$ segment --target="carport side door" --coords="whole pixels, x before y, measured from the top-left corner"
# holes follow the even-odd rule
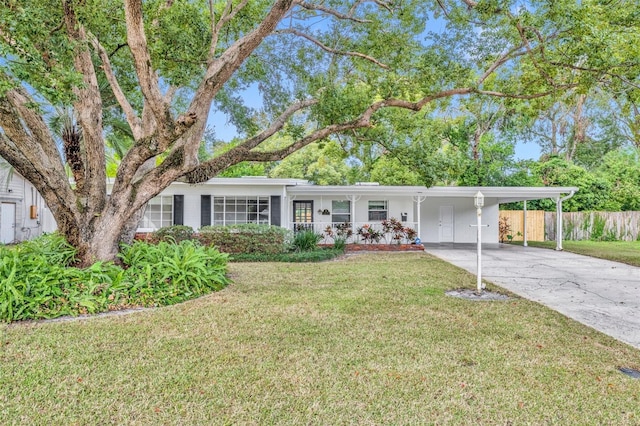
[[[453,206],[440,206],[439,211],[439,242],[454,242],[454,210]]]
[[[15,224],[16,208],[16,204],[12,203],[1,203],[0,218],[0,243],[5,244],[13,242],[15,238]]]

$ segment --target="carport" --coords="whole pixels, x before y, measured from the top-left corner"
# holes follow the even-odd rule
[[[563,249],[562,244],[562,231],[563,227],[562,206],[563,202],[571,198],[578,191],[577,187],[516,187],[512,188],[508,187],[503,187],[498,193],[498,202],[501,204],[524,201],[524,234],[523,236],[524,246],[527,246],[527,226],[526,219],[527,201],[551,198],[556,202],[556,250],[560,251]],[[485,189],[481,188],[483,194],[492,188]]]
[[[640,268],[615,262],[564,252],[506,244],[483,248],[483,278],[527,299],[538,302],[565,315],[634,347],[640,347]],[[428,245],[424,251],[475,274],[477,253],[474,245],[450,245],[446,246]]]

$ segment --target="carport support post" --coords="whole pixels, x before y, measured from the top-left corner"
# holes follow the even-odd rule
[[[559,251],[563,251],[562,240],[563,227],[562,214],[562,198],[558,197],[556,200],[556,246],[555,250]]]
[[[561,251],[563,250],[562,244],[563,234],[563,223],[562,206],[562,202],[569,199],[574,196],[575,191],[572,190],[567,196],[563,197],[558,197],[556,200],[556,250]]]
[[[527,202],[528,201],[524,200],[523,217],[523,246],[527,247],[528,246],[527,235]]]

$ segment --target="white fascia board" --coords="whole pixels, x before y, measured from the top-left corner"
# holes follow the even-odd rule
[[[430,198],[443,197],[456,197],[471,198],[479,191],[483,193],[485,197],[496,198],[502,203],[507,202],[551,198],[556,198],[562,195],[578,191],[577,187],[433,187],[429,188],[417,186],[361,186],[357,185],[345,186],[323,186],[308,185],[304,186],[290,186],[286,188],[290,194],[301,195],[364,195],[368,194],[377,195],[404,195],[425,196]]]
[[[198,183],[191,183],[180,181],[176,181],[170,184],[170,186],[197,186],[204,185],[227,186],[274,186],[307,185],[312,185],[308,181],[300,179],[286,179],[255,177],[242,177],[240,178],[213,178],[207,181]],[[107,178],[107,187],[112,188],[115,181],[115,178]]]
[[[255,177],[242,177],[238,178],[214,178],[202,183],[206,184],[221,185],[246,185],[252,186],[256,185],[260,186],[269,185],[275,185],[284,186],[295,185],[308,186],[312,185],[307,180],[297,179],[277,178]]]
[[[287,192],[293,195],[362,195],[370,194],[375,195],[416,195],[425,193],[429,189],[425,187],[403,186],[377,186],[361,185],[339,186],[327,186],[304,185],[300,186],[287,186]]]

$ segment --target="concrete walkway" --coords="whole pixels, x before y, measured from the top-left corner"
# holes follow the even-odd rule
[[[635,347],[640,349],[640,268],[618,263],[565,252],[558,252],[553,250],[509,245],[496,245],[482,248],[482,278],[523,297],[538,302],[574,319]],[[424,249],[429,253],[475,274],[477,254],[475,245],[429,245]]]

